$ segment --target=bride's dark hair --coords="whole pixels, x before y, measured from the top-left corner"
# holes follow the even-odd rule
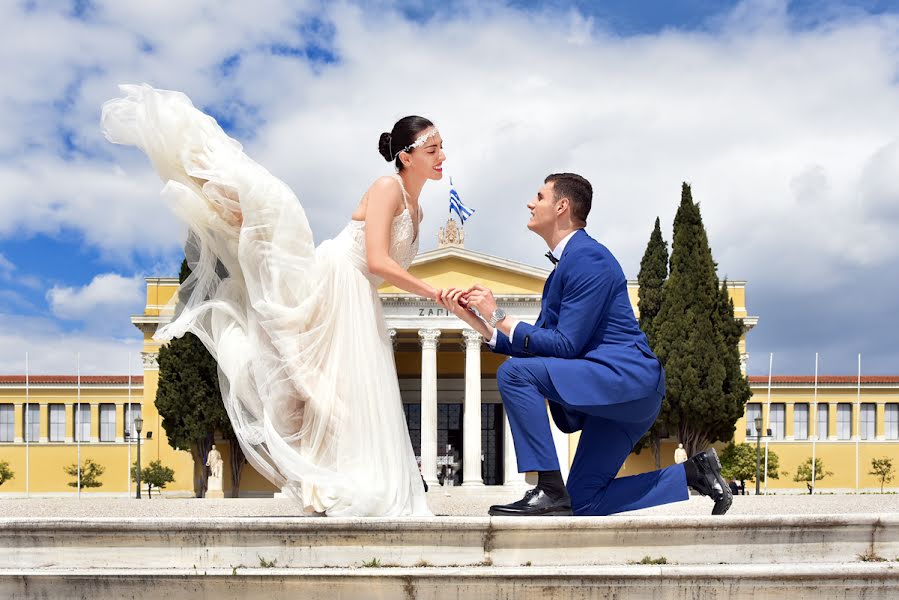
[[[398,155],[403,149],[412,144],[423,131],[434,126],[431,121],[423,117],[413,115],[404,117],[395,123],[391,132],[385,132],[380,135],[378,150],[387,162],[394,161],[397,169],[402,171],[403,167]]]

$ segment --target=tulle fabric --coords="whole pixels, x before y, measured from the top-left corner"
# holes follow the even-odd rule
[[[287,186],[245,155],[239,143],[228,137],[212,118],[193,107],[186,95],[142,85],[122,85],[126,97],[110,100],[102,106],[102,129],[110,142],[135,146],[147,154],[165,184],[162,195],[174,213],[190,227],[185,251],[192,274],[180,287],[169,308],[174,319],[160,329],[154,338],[163,342],[190,332],[196,334],[217,360],[223,401],[248,462],[271,482],[300,498],[305,512],[341,516],[430,515],[403,414],[392,349],[376,288],[379,282],[366,268],[363,222],[351,221],[337,237],[316,247],[301,203]],[[394,219],[390,251],[393,258],[406,268],[418,250],[408,209]]]

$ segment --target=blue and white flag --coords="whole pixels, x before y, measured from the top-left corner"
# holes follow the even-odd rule
[[[458,194],[453,186],[452,179],[450,179],[450,183],[451,187],[449,197],[449,213],[455,212],[459,217],[463,226],[467,218],[469,218],[476,210],[467,208],[462,202]]]

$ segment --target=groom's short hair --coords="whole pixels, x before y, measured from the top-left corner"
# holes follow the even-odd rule
[[[574,218],[585,224],[591,208],[593,191],[590,182],[580,175],[569,173],[558,173],[547,176],[544,183],[553,182],[554,200],[557,201],[564,197],[568,198],[571,204],[571,211]]]

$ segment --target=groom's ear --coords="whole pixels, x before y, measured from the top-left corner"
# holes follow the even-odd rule
[[[570,210],[570,206],[571,204],[569,198],[563,196],[556,204],[556,212],[558,216],[564,214],[565,210]]]

